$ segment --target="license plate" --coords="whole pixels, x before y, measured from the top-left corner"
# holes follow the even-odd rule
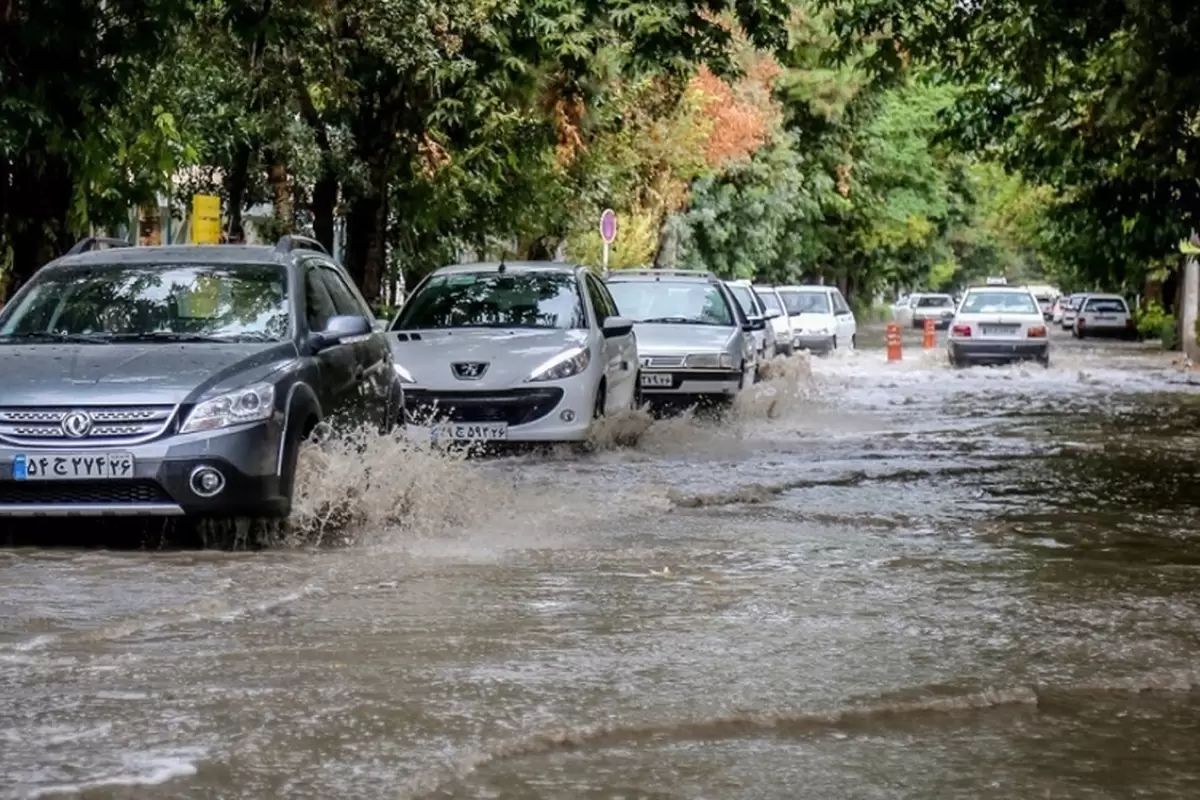
[[[127,479],[134,477],[134,459],[131,453],[42,453],[18,454],[13,460],[13,479],[19,481],[66,480]]]
[[[1097,315],[1096,320],[1109,322],[1114,321],[1118,318],[1113,315],[1102,315]]]
[[[981,326],[981,334],[987,336],[1009,336],[1014,335],[1017,331],[1017,326]]]
[[[430,439],[435,442],[444,441],[504,441],[508,439],[508,423],[441,423],[426,428]]]
[[[672,375],[668,374],[657,374],[651,373],[641,375],[641,386],[659,388],[664,387],[669,388],[673,386],[674,380]]]

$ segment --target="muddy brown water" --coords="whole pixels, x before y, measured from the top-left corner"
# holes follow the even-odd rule
[[[370,511],[348,547],[251,553],[117,551],[44,547],[0,550],[0,797],[322,798],[1193,798],[1200,794],[1200,383],[1145,346],[1056,340],[1054,365],[952,371],[910,337],[902,364],[884,363],[881,331],[870,330],[859,352],[784,368],[727,423],[630,421],[638,445],[465,462],[427,452],[372,450],[367,461],[330,457],[310,492],[336,498],[363,481],[361,469],[386,470],[400,499],[361,499],[410,514],[406,527],[387,526],[385,511]]]

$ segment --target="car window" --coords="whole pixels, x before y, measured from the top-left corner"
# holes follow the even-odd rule
[[[609,308],[607,299],[603,293],[603,288],[599,281],[590,273],[585,276],[585,285],[597,318],[597,324],[602,325],[607,318],[616,314]]]
[[[592,277],[605,303],[607,316],[618,316],[620,312],[615,300],[602,280]]]
[[[754,294],[749,287],[741,285],[726,286],[736,299],[745,315],[750,316],[761,316],[761,313],[756,302]]]
[[[337,308],[329,292],[322,275],[323,270],[314,263],[305,269],[305,305],[307,322],[310,330],[316,332],[326,330],[329,318],[337,315]]]
[[[1111,298],[1094,298],[1088,300],[1085,309],[1086,312],[1102,313],[1114,313],[1123,314],[1128,313],[1127,305],[1123,299]]]
[[[840,314],[850,313],[850,309],[840,291],[835,289],[831,294],[833,299],[835,313]]]
[[[981,290],[969,292],[964,301],[962,311],[968,313],[1040,313],[1040,309],[1031,295],[1025,293],[1009,291],[1001,292]]]
[[[776,294],[770,291],[756,291],[757,295],[767,309],[772,309],[778,311],[783,312],[782,306]]]
[[[0,337],[28,337],[40,334],[120,337],[194,335],[263,341],[281,341],[290,337],[291,330],[286,273],[278,264],[218,265],[192,264],[184,265],[124,265],[48,270],[33,279],[25,291],[0,314]]]
[[[947,308],[953,305],[952,297],[944,295],[934,295],[930,296],[922,296],[916,306],[923,308]]]
[[[805,313],[830,314],[831,308],[828,293],[824,291],[788,291],[780,293],[785,307],[790,317]]]
[[[638,322],[651,322],[735,326],[735,314],[726,296],[717,284],[706,282],[642,280],[628,281],[615,280],[608,282],[608,287],[622,315]]]
[[[364,316],[364,310],[358,303],[337,272],[327,267],[320,267],[316,272],[334,306],[335,311],[339,315]]]
[[[512,272],[452,272],[434,276],[424,283],[408,301],[392,326],[393,330],[475,327],[577,329],[588,327],[578,280],[574,274],[548,271]]]

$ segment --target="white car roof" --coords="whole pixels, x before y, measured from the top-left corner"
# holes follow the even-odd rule
[[[1029,290],[1024,287],[1008,285],[998,285],[978,285],[969,287],[966,291],[967,293],[974,292],[987,292],[991,293],[1004,292],[1022,294],[1032,294]]]
[[[1082,296],[1090,300],[1093,299],[1118,299],[1124,301],[1125,299],[1123,295],[1108,293],[1090,293]]]
[[[790,291],[797,292],[829,292],[836,287],[825,285],[788,285],[775,287],[778,292]]]

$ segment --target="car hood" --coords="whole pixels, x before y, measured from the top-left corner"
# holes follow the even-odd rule
[[[148,344],[0,344],[0,406],[44,406],[82,404],[117,404],[171,405],[192,401],[211,392],[233,389],[260,380],[281,367],[280,362],[296,358],[293,344],[186,344],[158,343]]]
[[[635,328],[639,355],[683,355],[695,353],[725,352],[738,332],[738,328],[720,325],[652,323],[636,323]]]
[[[551,358],[574,347],[587,346],[587,331],[579,330],[482,329],[461,328],[457,329],[412,330],[387,333],[395,362],[410,374],[418,387],[454,391],[510,388],[524,383],[534,370]],[[450,365],[459,362],[487,363],[489,367],[479,380],[464,380],[456,378]]]

